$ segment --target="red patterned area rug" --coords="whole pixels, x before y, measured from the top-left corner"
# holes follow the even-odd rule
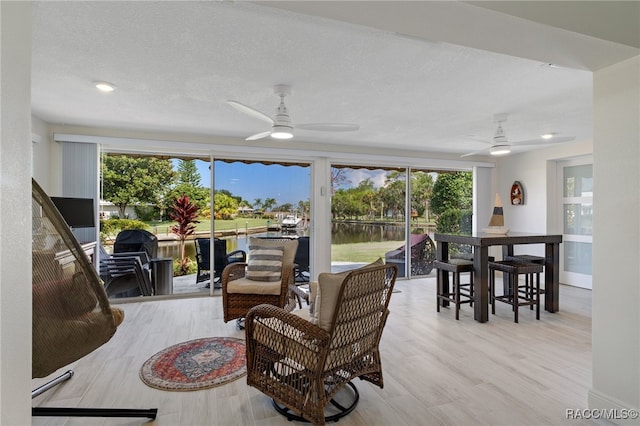
[[[224,337],[215,337],[191,340],[171,346],[155,354],[144,363],[140,372],[140,378],[147,385],[154,388],[171,391],[189,391],[205,389],[222,385],[246,375],[245,343],[243,339]]]

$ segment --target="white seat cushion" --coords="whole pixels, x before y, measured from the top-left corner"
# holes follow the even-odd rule
[[[310,314],[309,309],[304,308],[302,309],[296,309],[293,311],[291,313],[310,322],[311,322],[310,318]]]
[[[227,293],[242,294],[251,294],[274,295],[280,295],[281,289],[281,281],[274,282],[272,281],[258,281],[249,279],[245,277],[234,280],[228,282],[227,287]]]

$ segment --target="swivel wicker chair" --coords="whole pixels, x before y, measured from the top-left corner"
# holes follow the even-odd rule
[[[32,309],[32,378],[42,378],[90,353],[109,341],[124,318],[124,311],[111,307],[102,283],[89,259],[52,202],[34,179],[32,185],[32,262],[33,266],[32,283],[33,304]],[[69,408],[34,407],[32,411],[33,416],[132,417],[144,417],[154,419],[158,409]],[[32,398],[71,378],[74,372],[70,370],[32,391]]]
[[[351,380],[357,377],[383,388],[382,369],[379,344],[384,326],[389,313],[388,306],[397,274],[397,265],[375,265],[340,274],[321,273],[318,278],[319,292],[313,303],[314,313],[311,317],[312,322],[278,307],[267,305],[260,305],[250,310],[246,318],[247,383],[272,398],[276,409],[291,420],[305,420],[317,425],[336,420],[352,411],[359,400],[359,395]],[[350,405],[346,406],[337,414],[325,418],[325,408],[339,392],[350,390],[355,395]]]

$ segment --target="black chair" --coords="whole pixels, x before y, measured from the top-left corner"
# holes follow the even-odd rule
[[[237,250],[227,253],[226,240],[214,238],[214,288],[220,288],[219,282],[224,268],[231,263],[241,262],[245,263],[247,258],[245,250]],[[209,281],[211,277],[210,252],[210,238],[194,238],[197,265],[196,284],[202,282]]]
[[[157,258],[158,242],[157,237],[148,231],[139,229],[131,229],[120,231],[116,237],[113,252],[115,253],[140,252],[145,251],[150,259]]]
[[[133,297],[141,295],[152,295],[150,259],[146,251],[136,252],[126,252],[109,254],[100,243],[99,245],[99,273],[100,277],[103,281],[109,297]]]
[[[310,240],[308,236],[302,236],[298,238],[298,246],[294,260],[295,265],[296,263],[295,276],[295,282],[309,282],[310,272],[310,247],[309,249]]]
[[[122,297],[149,296],[153,295],[153,290],[149,270],[144,268],[140,257],[146,257],[146,253],[135,255],[115,255],[105,258],[100,258],[100,276],[104,283],[104,287],[109,297]]]

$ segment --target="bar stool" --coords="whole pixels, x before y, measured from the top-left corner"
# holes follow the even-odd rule
[[[458,253],[451,254],[450,259],[455,260],[463,259],[468,261],[473,262],[474,258],[473,253],[463,252],[458,252]],[[468,284],[460,284],[463,289],[469,286],[471,287],[470,295],[473,296],[473,289],[472,285]],[[495,261],[495,257],[493,256],[488,256],[488,261]],[[491,297],[491,293],[489,293],[489,298]]]
[[[540,316],[540,274],[543,270],[543,266],[539,264],[519,262],[511,260],[488,262],[489,274],[489,283],[491,298],[492,314],[495,314],[495,301],[497,300],[511,305],[514,312],[514,322],[518,323],[518,315],[519,307],[528,305],[532,307],[536,305],[536,319],[539,320]],[[509,293],[502,296],[495,296],[495,271],[499,271],[509,275]],[[535,275],[535,291],[527,291],[523,292],[519,291],[518,279],[521,274],[527,275],[531,274],[532,285],[533,287],[533,275]]]
[[[436,299],[437,307],[437,312],[440,312],[440,307],[441,301],[447,301],[455,305],[455,314],[456,320],[459,320],[459,313],[460,305],[464,303],[469,303],[471,307],[473,303],[473,262],[460,259],[450,259],[446,262],[437,260],[433,262],[433,268],[444,271],[451,272],[453,276],[453,281],[452,286],[448,292],[444,292],[440,273],[437,274],[437,295]],[[461,283],[460,273],[470,272],[468,283]]]
[[[510,260],[519,262],[539,264],[544,266],[545,262],[545,257],[525,254],[519,254],[521,255],[506,256],[503,260]],[[523,286],[519,285],[518,288],[520,292],[528,292],[530,293],[534,291],[533,284],[533,274],[526,274],[525,277],[525,285]],[[544,294],[546,289],[540,288],[536,291],[540,294]],[[529,309],[533,309],[533,305],[531,305]]]
[[[461,259],[473,262],[474,256],[473,258],[473,253],[460,252],[458,253],[452,254],[449,259]],[[496,257],[492,256],[488,256],[488,261],[494,261]]]

